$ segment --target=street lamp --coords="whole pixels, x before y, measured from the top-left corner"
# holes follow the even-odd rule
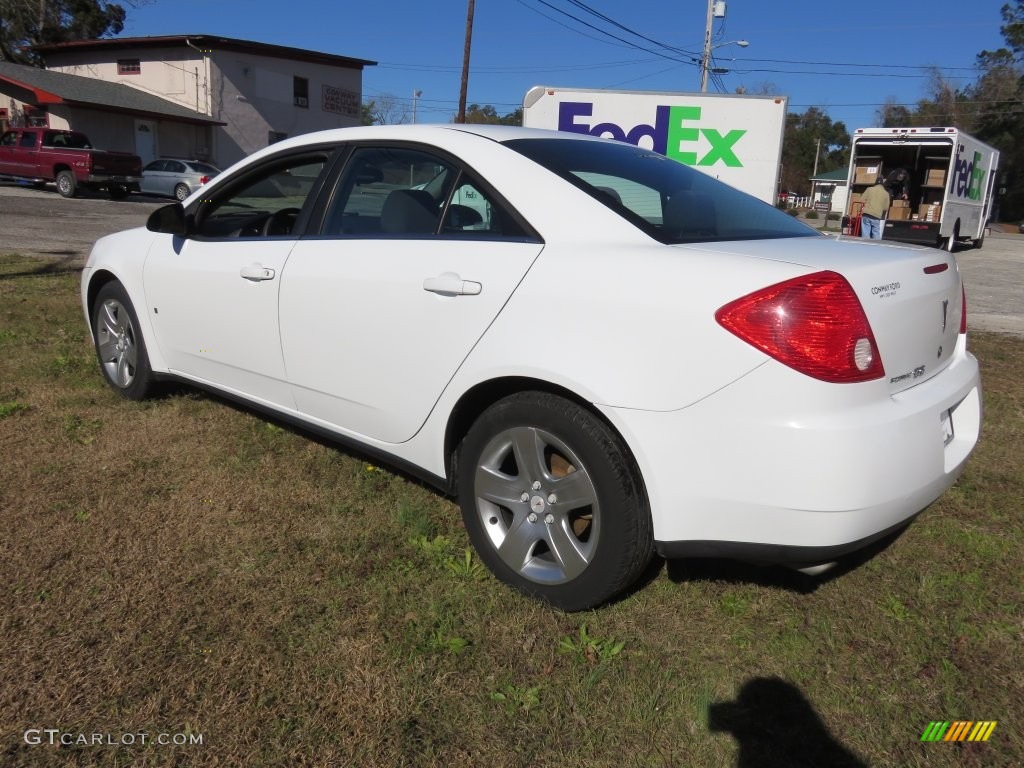
[[[739,40],[729,41],[711,45],[710,38],[710,26],[706,34],[704,50],[701,61],[701,92],[707,92],[708,73],[711,68],[710,63],[712,50],[728,45],[735,44],[743,48],[749,46],[749,41],[745,40]]]

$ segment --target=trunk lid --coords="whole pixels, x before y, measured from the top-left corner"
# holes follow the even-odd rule
[[[844,276],[855,291],[864,309],[876,340],[890,391],[894,394],[932,378],[948,365],[956,347],[962,315],[962,284],[955,259],[950,253],[932,248],[911,247],[880,242],[829,238],[798,238],[752,243],[717,244],[715,249],[802,265],[815,270],[832,270]]]

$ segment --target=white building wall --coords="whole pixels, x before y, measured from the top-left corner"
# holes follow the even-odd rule
[[[47,69],[120,83],[148,92],[227,124],[210,129],[209,140],[199,134],[187,140],[179,129],[168,135],[162,125],[159,134],[159,154],[204,158],[224,168],[270,143],[271,133],[283,138],[324,129],[359,125],[360,119],[362,69],[352,68],[268,56],[227,49],[201,52],[183,45],[174,47],[86,51],[69,50],[48,56]],[[294,77],[308,80],[308,105],[304,107],[294,104]],[[139,59],[140,73],[119,76],[117,60]],[[190,151],[176,151],[186,145]]]
[[[269,144],[271,134],[293,136],[323,129],[358,125],[360,120],[361,70],[229,51],[215,52],[211,56],[213,117],[228,124],[218,134],[216,155],[224,167]],[[304,107],[295,104],[294,77],[306,78],[308,85],[308,105]]]
[[[205,55],[187,46],[159,49],[146,48],[111,51],[81,51],[71,50],[49,55],[46,69],[123,84],[179,104],[204,115],[210,116],[209,91]],[[118,60],[139,59],[141,71],[137,74],[118,74]]]

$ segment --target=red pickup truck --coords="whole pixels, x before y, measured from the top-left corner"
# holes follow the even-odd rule
[[[84,133],[44,128],[19,128],[4,132],[0,138],[0,177],[7,177],[40,185],[50,182],[56,183],[58,192],[65,197],[73,197],[80,189],[106,189],[113,199],[123,198],[131,191],[138,191],[141,180],[141,158],[129,153],[95,150]]]

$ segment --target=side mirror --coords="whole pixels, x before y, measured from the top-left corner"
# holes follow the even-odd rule
[[[190,233],[189,221],[180,202],[157,208],[148,218],[146,227],[149,231],[187,237]]]

